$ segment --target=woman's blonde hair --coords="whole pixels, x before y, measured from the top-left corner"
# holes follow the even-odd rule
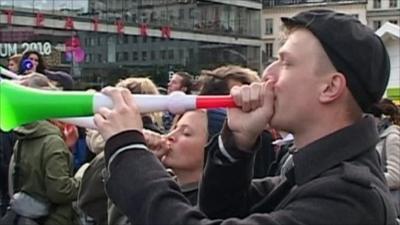
[[[17,71],[14,72],[20,71],[19,70],[19,67],[22,56],[21,54],[15,54],[11,56],[8,58],[9,63],[11,61],[12,61],[16,64],[17,68]]]
[[[129,89],[132,94],[144,94],[155,95],[159,95],[159,91],[158,91],[157,87],[151,79],[144,77],[131,77],[123,80],[120,80],[116,85],[116,87],[120,87]],[[150,113],[148,114],[156,124],[160,127],[162,127],[162,114],[158,112],[153,112],[155,113]]]
[[[242,83],[243,84],[250,84],[254,82],[259,82],[260,78],[257,72],[249,68],[242,67],[237,65],[229,65],[225,66],[222,66],[217,68],[213,70],[202,70],[201,72],[201,76],[209,76],[217,78],[226,80],[230,79],[238,81]]]
[[[13,61],[17,63],[18,65],[22,57],[22,55],[20,54],[16,54],[11,56],[10,56],[8,60],[9,61]]]

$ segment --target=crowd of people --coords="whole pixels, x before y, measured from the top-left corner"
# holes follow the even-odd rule
[[[95,129],[84,129],[86,147],[93,156],[74,169],[74,153],[79,138],[78,127],[54,119],[32,122],[8,132],[1,131],[1,217],[0,224],[81,224],[85,225],[162,224],[385,224],[400,224],[400,113],[400,109],[390,100],[383,97],[389,78],[390,66],[388,54],[380,38],[371,30],[352,16],[327,10],[313,10],[300,13],[290,18],[282,18],[284,39],[277,59],[266,68],[261,75],[251,69],[235,65],[228,65],[200,72],[198,90],[194,90],[193,76],[186,72],[175,72],[169,80],[167,92],[181,91],[187,94],[212,95],[231,95],[237,107],[229,108],[200,109],[177,115],[167,112],[141,113],[132,94],[160,95],[159,88],[151,79],[143,77],[129,77],[101,91],[113,100],[114,108],[101,108],[94,116]],[[32,88],[51,90],[73,90],[73,81],[70,74],[48,70],[39,52],[30,51],[10,58],[8,68],[21,76],[15,83]],[[26,59],[33,65],[26,68]]]

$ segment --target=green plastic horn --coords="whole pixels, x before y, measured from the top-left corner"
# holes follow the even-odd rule
[[[0,129],[7,131],[24,124],[40,120],[55,118],[61,118],[82,117],[91,116],[102,107],[113,108],[113,101],[107,96],[100,93],[92,93],[81,91],[52,91],[40,90],[21,86],[10,81],[0,79]],[[169,111],[175,114],[183,113],[184,111],[202,108],[236,107],[231,96],[204,96],[186,95],[181,92],[175,92],[167,96],[159,95],[134,95],[135,101],[141,113],[164,111]]]
[[[58,117],[85,116],[93,115],[93,110],[92,103],[93,93],[83,92],[46,91],[24,87],[7,80],[0,80],[0,128],[5,131],[8,131],[23,124],[29,123],[34,121]]]

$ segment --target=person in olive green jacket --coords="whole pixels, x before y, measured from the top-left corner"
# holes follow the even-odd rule
[[[59,129],[48,121],[39,121],[14,129],[18,139],[14,149],[14,155],[13,160],[15,166],[12,171],[12,180],[14,193],[20,191],[24,192],[35,198],[43,200],[50,203],[50,208],[49,215],[39,220],[40,224],[51,225],[71,225],[76,219],[72,206],[72,202],[77,199],[79,183],[73,176],[73,164],[72,155],[64,141],[61,133]],[[18,175],[16,176],[16,167],[18,167]]]
[[[18,192],[23,192],[40,201],[49,203],[49,214],[36,220],[39,224],[48,225],[68,225],[77,223],[78,219],[71,203],[76,200],[80,181],[73,177],[73,161],[72,154],[63,138],[62,127],[59,121],[38,121],[19,127],[14,130],[18,141],[14,147],[14,154],[10,168],[9,181],[11,185],[9,189],[13,192],[10,196]],[[22,85],[41,89],[54,90],[54,88],[45,76],[38,74],[34,74],[18,81]]]

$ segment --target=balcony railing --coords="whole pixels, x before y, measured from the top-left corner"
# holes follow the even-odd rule
[[[348,3],[352,2],[359,3],[366,3],[366,0],[263,0],[263,6],[264,8],[268,8],[276,6],[294,5],[301,4],[322,3]]]

